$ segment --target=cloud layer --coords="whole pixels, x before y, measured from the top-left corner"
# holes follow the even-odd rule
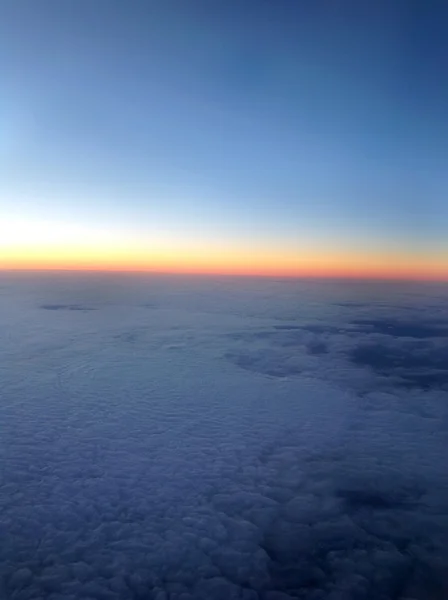
[[[105,279],[55,277],[47,281],[4,278],[0,290],[0,321],[3,333],[0,355],[1,394],[0,419],[2,473],[0,503],[0,597],[9,600],[141,600],[242,599],[251,600],[324,599],[437,599],[446,596],[448,557],[448,476],[444,461],[447,444],[447,318],[444,312],[444,296],[427,287],[411,291],[356,290],[316,283],[195,281],[186,279]]]

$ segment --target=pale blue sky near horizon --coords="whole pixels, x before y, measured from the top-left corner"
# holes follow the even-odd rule
[[[384,249],[390,246],[448,247],[448,77],[448,5],[442,1],[314,2],[279,0],[187,0],[123,1],[115,0],[1,0],[0,15],[0,216],[49,219],[144,232],[167,230],[185,236],[264,244],[268,247],[303,240],[313,246]]]

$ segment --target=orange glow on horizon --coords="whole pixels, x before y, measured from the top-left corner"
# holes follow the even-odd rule
[[[432,280],[448,280],[448,252],[387,249],[382,251],[361,249],[342,250],[328,242],[324,248],[288,244],[279,240],[276,246],[242,240],[205,239],[200,233],[195,237],[180,237],[168,232],[158,232],[138,235],[128,232],[105,229],[100,230],[75,223],[4,219],[0,223],[0,270],[63,270],[96,271],[141,271],[170,273],[291,277],[319,277]]]
[[[218,251],[214,248],[198,250],[144,251],[138,249],[114,248],[70,248],[64,247],[38,248],[32,247],[6,250],[0,247],[0,270],[49,270],[146,272],[248,276],[345,278],[398,279],[448,281],[448,261],[429,257],[398,255],[360,254],[336,253],[332,254],[272,252],[268,251],[228,250]]]

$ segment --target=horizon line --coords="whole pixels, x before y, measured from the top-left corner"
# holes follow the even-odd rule
[[[335,280],[387,282],[414,283],[435,283],[448,284],[448,273],[445,278],[433,276],[411,276],[407,275],[399,276],[387,274],[382,275],[339,273],[341,274],[279,273],[232,272],[181,270],[133,269],[107,268],[57,267],[0,267],[0,273],[54,273],[67,274],[71,273],[114,274],[141,274],[167,276],[189,276],[227,278],[268,279],[303,280]]]

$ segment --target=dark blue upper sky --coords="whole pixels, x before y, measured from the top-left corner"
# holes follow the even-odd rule
[[[351,249],[365,246],[445,244],[448,231],[448,2],[441,0],[309,1],[291,0],[2,0],[0,4],[0,215],[52,218],[146,231],[161,229],[184,235],[263,241],[266,245],[306,238],[311,245],[331,244]]]

